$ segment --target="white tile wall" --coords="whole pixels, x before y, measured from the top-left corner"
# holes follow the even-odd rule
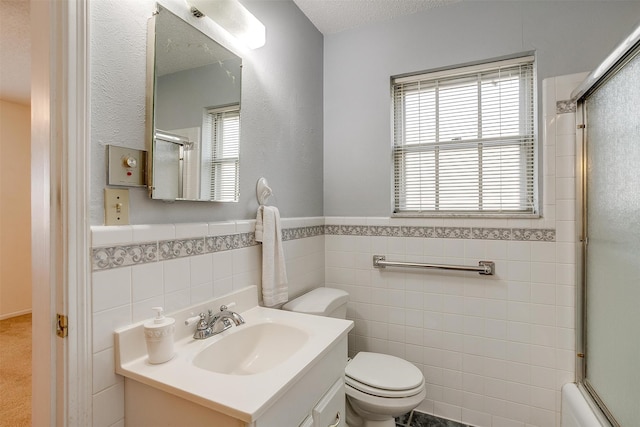
[[[200,301],[225,294],[248,285],[259,285],[261,272],[260,246],[253,247],[97,271],[92,276],[93,350],[93,427],[124,425],[124,382],[122,377],[114,373],[113,329],[153,317],[151,307],[164,306],[167,313]],[[93,247],[228,234],[254,231],[255,221],[231,221],[221,223],[142,225],[92,228],[92,243]],[[291,298],[324,284],[324,235],[283,242],[284,246]],[[324,218],[282,219],[283,228],[323,225]]]
[[[347,290],[351,297],[347,315],[356,322],[349,343],[350,354],[363,350],[387,353],[406,358],[421,368],[427,381],[427,397],[418,410],[481,427],[545,427],[559,424],[560,386],[574,379],[575,320],[575,114],[556,114],[556,100],[566,100],[586,74],[546,79],[543,83],[543,209],[543,218],[531,220],[462,219],[330,218],[283,219],[283,228],[330,224],[369,225],[405,225],[555,228],[556,242],[533,242],[326,235],[284,242],[291,299],[322,284]],[[168,312],[260,281],[260,249],[255,247],[93,272],[92,287],[93,333],[93,426],[124,426],[124,389],[122,377],[113,374],[113,329],[151,317],[151,306],[163,305]],[[94,247],[254,231],[254,221],[231,221],[218,223],[143,225],[92,228],[92,243]],[[387,255],[389,259],[428,262],[474,264],[482,258],[496,262],[497,275],[489,278],[467,273],[408,271],[389,269],[382,271],[371,268],[373,254]]]
[[[543,112],[545,125],[543,140],[543,218],[530,220],[495,220],[363,218],[326,218],[326,224],[371,225],[424,225],[555,228],[556,242],[435,239],[326,235],[326,285],[350,292],[348,316],[356,322],[349,341],[350,355],[360,351],[377,351],[397,355],[413,362],[423,371],[427,382],[427,397],[418,410],[481,427],[547,427],[559,424],[561,385],[574,380],[575,316],[575,113],[556,114],[556,101],[568,99],[571,92],[587,75],[582,74],[550,79],[543,81]],[[392,269],[378,270],[371,267],[373,254],[387,255],[387,259],[475,265],[482,258],[496,262],[497,276],[484,277],[468,273]]]

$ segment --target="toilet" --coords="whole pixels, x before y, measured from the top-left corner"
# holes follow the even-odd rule
[[[345,388],[347,399],[347,426],[352,427],[395,427],[394,418],[409,412],[419,405],[426,395],[424,378],[420,370],[408,361],[390,355],[368,352],[360,352],[352,359],[348,361],[345,370]],[[349,296],[346,291],[325,287],[315,289],[285,304],[282,309],[290,311],[346,319],[346,308]]]

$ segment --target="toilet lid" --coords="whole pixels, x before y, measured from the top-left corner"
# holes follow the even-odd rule
[[[349,383],[349,378],[355,380],[352,384],[355,388],[359,388],[357,384],[360,383],[375,389],[391,391],[406,391],[415,389],[419,387],[423,384],[424,379],[420,370],[412,364],[398,357],[376,353],[360,352],[348,363],[345,369],[345,374]]]
[[[293,300],[286,303],[282,308],[285,310],[302,313],[320,315],[326,316],[333,312],[336,308],[347,303],[349,296],[347,292],[337,289],[322,287],[313,290]]]

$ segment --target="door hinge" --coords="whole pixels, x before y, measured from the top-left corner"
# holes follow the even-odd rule
[[[56,333],[58,337],[64,338],[68,336],[68,317],[65,315],[57,313],[57,318]]]
[[[577,127],[577,129],[585,129],[586,127],[586,125],[584,124],[578,124]]]

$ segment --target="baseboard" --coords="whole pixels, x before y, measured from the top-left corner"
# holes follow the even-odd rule
[[[15,312],[4,314],[0,314],[0,320],[3,320],[27,314],[30,314],[32,311],[30,307],[29,309],[27,309]]]

